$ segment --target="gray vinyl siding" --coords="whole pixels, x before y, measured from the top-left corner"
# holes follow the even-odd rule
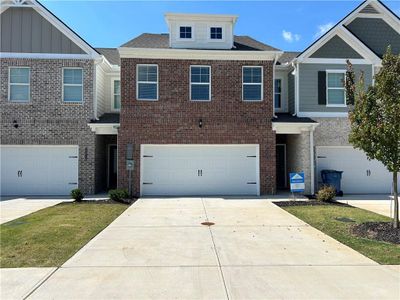
[[[84,54],[85,52],[32,8],[10,8],[1,14],[0,21],[1,31],[0,29],[1,41],[1,52],[28,53],[47,53],[70,54]]]
[[[392,52],[398,54],[400,53],[400,34],[394,30],[391,26],[387,24],[384,20],[375,18],[357,18],[347,26],[350,31],[373,51],[381,57],[386,51],[388,45],[391,45]]]
[[[343,107],[326,107],[326,105],[318,105],[318,71],[335,70],[346,70],[346,64],[306,64],[302,63],[304,64],[300,64],[299,79],[299,108],[300,112],[347,112],[347,108]],[[366,85],[372,85],[372,65],[352,65],[358,79],[359,75],[360,77],[361,71],[364,72],[365,80]]]
[[[312,58],[342,58],[347,59],[354,58],[358,59],[359,58],[364,58],[338,36],[336,35],[326,43],[310,56]]]
[[[289,113],[292,113],[292,115],[295,111],[295,84],[294,75],[290,74],[292,73],[290,71],[288,74],[288,107]]]

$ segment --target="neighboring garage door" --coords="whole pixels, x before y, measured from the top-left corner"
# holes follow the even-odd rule
[[[1,156],[1,195],[68,195],[71,190],[78,187],[78,146],[0,146]]]
[[[147,195],[259,195],[259,150],[258,145],[142,145],[141,152],[141,195]]]
[[[317,167],[319,183],[321,183],[320,171],[326,169],[331,169],[343,171],[342,180],[342,189],[344,193],[351,194],[380,193],[391,193],[392,174],[378,161],[369,161],[363,152],[352,147],[316,147]]]

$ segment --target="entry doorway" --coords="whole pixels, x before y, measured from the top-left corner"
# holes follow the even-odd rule
[[[276,147],[276,181],[277,189],[286,189],[287,187],[287,176],[286,155],[286,144],[277,144]]]
[[[117,176],[118,156],[117,145],[109,145],[108,150],[108,160],[107,185],[108,189],[115,189],[117,186]]]

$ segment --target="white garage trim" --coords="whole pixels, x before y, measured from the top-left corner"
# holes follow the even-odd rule
[[[258,144],[142,144],[140,147],[140,195],[143,196],[143,185],[144,181],[143,179],[144,171],[144,167],[143,154],[146,147],[169,148],[173,147],[177,148],[186,147],[202,147],[206,148],[221,147],[231,148],[250,147],[254,147],[257,158],[254,173],[256,177],[257,182],[256,193],[260,196],[260,150]]]

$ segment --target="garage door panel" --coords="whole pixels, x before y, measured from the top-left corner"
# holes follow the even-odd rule
[[[1,146],[1,189],[2,195],[68,195],[71,190],[78,187],[78,146]],[[21,176],[18,176],[18,171],[22,171]]]
[[[154,145],[143,145],[142,150],[142,195],[258,195],[258,156],[258,149],[256,145],[237,146],[217,145],[170,145],[166,146]],[[256,185],[247,185],[249,181],[256,182]],[[250,160],[247,156],[251,156]]]
[[[324,169],[333,169],[343,171],[342,178],[342,189],[344,193],[351,194],[380,193],[390,193],[392,186],[392,175],[384,166],[381,162],[375,160],[370,162],[362,151],[349,147],[317,147],[316,151],[317,157],[317,170],[319,183],[321,183],[320,171]]]

